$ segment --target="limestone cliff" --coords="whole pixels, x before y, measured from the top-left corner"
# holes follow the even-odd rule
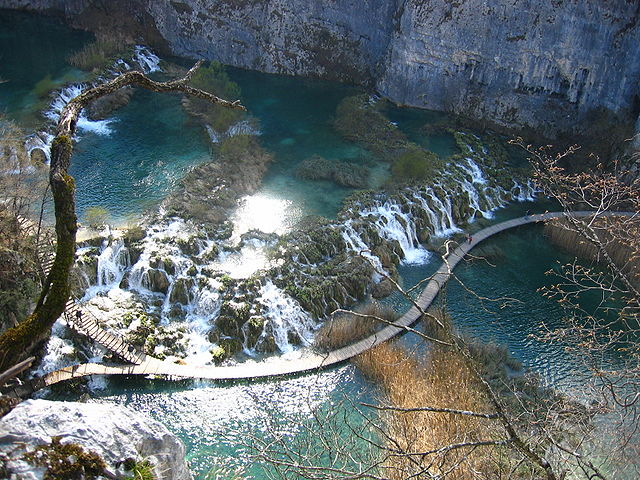
[[[128,2],[114,0],[109,7],[124,12],[133,9],[140,24],[151,20],[174,54],[215,59],[230,65],[276,73],[314,76],[369,85],[396,103],[457,113],[479,120],[484,119],[504,126],[529,127],[551,136],[562,130],[572,131],[577,123],[602,118],[599,109],[621,114],[625,121],[634,122],[640,108],[640,0],[424,0],[136,0]],[[83,18],[85,27],[92,11],[104,10],[104,3],[93,0],[0,0],[0,6],[63,11],[68,17]]]

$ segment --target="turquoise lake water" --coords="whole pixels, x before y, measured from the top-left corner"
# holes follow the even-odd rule
[[[216,385],[204,382],[170,382],[138,380],[109,380],[98,401],[128,404],[157,418],[185,441],[192,467],[200,480],[226,457],[234,457],[233,464],[242,465],[249,453],[235,442],[250,435],[263,433],[273,411],[302,419],[309,416],[309,406],[332,408],[345,396],[370,395],[371,386],[349,365],[317,375],[253,384]],[[79,216],[90,206],[105,206],[115,219],[124,220],[157,206],[190,167],[210,159],[211,143],[206,131],[180,109],[180,97],[137,91],[128,105],[113,114],[109,136],[80,131],[71,171],[77,182]],[[543,298],[537,289],[552,282],[545,272],[570,258],[545,241],[540,226],[529,226],[505,233],[488,241],[493,266],[477,261],[461,265],[456,272],[467,286],[486,298],[508,296],[520,300],[503,309],[492,303],[481,305],[454,281],[447,289],[446,304],[459,327],[482,339],[503,344],[523,363],[540,374],[548,382],[572,390],[581,388],[574,371],[581,368],[579,360],[566,353],[561,345],[548,345],[533,338],[542,332],[542,324],[558,327],[563,313],[555,303]],[[265,178],[260,194],[289,202],[287,221],[292,223],[308,213],[334,217],[344,197],[354,191],[328,182],[301,181],[294,174],[295,164],[313,154],[369,166],[376,172],[372,187],[385,180],[386,167],[361,148],[342,139],[331,125],[337,104],[345,97],[361,91],[356,87],[229,69],[230,77],[242,87],[242,102],[259,122],[262,146],[274,155],[274,161]],[[49,97],[41,94],[42,85],[81,80],[81,74],[67,65],[64,58],[92,37],[69,29],[52,20],[0,10],[0,77],[7,82],[0,84],[0,109],[31,130],[45,120],[38,113],[47,108]],[[438,113],[394,108],[388,115],[411,139],[445,156],[455,151],[455,143],[449,135],[425,136],[418,127],[441,118]],[[440,265],[435,254],[428,265],[400,268],[406,287],[427,275]],[[512,206],[496,214],[495,222],[547,207],[530,203]],[[349,408],[340,408],[336,411],[351,416]]]

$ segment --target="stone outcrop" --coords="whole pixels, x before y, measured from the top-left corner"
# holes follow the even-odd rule
[[[139,0],[128,2],[117,0],[109,4],[113,15],[134,9],[140,25],[123,24],[151,42],[162,36],[161,45],[184,57],[216,59],[226,64],[269,72],[319,77],[373,86],[396,103],[455,113],[509,127],[529,127],[550,136],[574,129],[579,122],[591,121],[600,109],[622,114],[622,121],[633,122],[638,115],[640,88],[640,56],[636,55],[640,37],[640,3],[627,0],[488,0],[268,0],[223,0],[212,2],[197,0]],[[103,9],[97,0],[0,0],[0,6],[62,12],[81,28],[97,28],[90,20]]]
[[[20,404],[0,420],[0,453],[7,458],[4,467],[9,478],[20,480],[42,478],[35,474],[36,468],[23,459],[24,452],[33,450],[36,446],[50,443],[53,437],[61,437],[61,443],[76,443],[86,451],[98,454],[105,462],[109,471],[115,472],[118,464],[130,458],[136,461],[147,460],[153,465],[157,480],[191,480],[192,476],[184,459],[185,452],[183,444],[160,423],[122,406],[107,404],[56,402],[41,400],[29,400]]]

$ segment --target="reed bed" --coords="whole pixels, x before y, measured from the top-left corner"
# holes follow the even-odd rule
[[[599,234],[599,240],[606,246],[605,250],[617,266],[630,275],[636,285],[640,285],[640,254],[637,239],[630,239],[624,242],[618,239],[625,239],[625,235],[613,235],[608,231],[606,221],[610,223],[611,219],[603,219],[596,222],[595,227]],[[577,256],[590,261],[601,261],[600,253],[594,244],[586,239],[579,233],[571,229],[562,221],[556,221],[545,225],[544,232],[550,241]]]
[[[73,66],[81,70],[90,71],[98,70],[108,66],[127,50],[128,46],[124,39],[116,36],[112,38],[100,38],[94,42],[87,44],[80,50],[74,53],[68,58],[68,62]]]
[[[398,316],[391,308],[383,305],[378,302],[372,301],[355,310],[358,315],[350,313],[335,313],[332,318],[325,322],[316,334],[314,341],[314,349],[321,352],[328,352],[354,343],[373,334],[387,324],[378,320],[381,318],[388,322],[396,320]]]
[[[384,430],[388,435],[387,444],[388,450],[384,468],[390,479],[421,478],[446,478],[463,480],[492,477],[504,462],[499,458],[505,453],[494,446],[472,446],[452,449],[447,447],[463,443],[496,440],[498,435],[495,420],[451,413],[416,411],[406,411],[423,407],[444,408],[486,413],[491,412],[491,406],[483,391],[478,378],[471,367],[468,359],[455,349],[437,346],[429,352],[425,361],[414,358],[396,343],[385,343],[359,356],[354,360],[361,372],[380,386],[388,405],[396,409],[383,411],[381,417]],[[393,451],[406,452],[402,456]]]

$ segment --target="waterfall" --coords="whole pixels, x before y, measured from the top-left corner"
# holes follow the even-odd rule
[[[456,225],[453,217],[451,199],[448,195],[442,199],[439,198],[434,190],[430,187],[427,187],[422,191],[413,192],[413,198],[417,200],[430,221],[433,236],[440,237],[446,236],[461,231]],[[428,197],[424,199],[423,195]],[[428,204],[430,200],[432,205]]]
[[[30,158],[33,151],[36,150],[41,150],[44,154],[46,159],[46,163],[49,164],[51,159],[51,143],[53,140],[54,136],[46,132],[37,132],[37,133],[30,135],[25,142],[25,149]]]
[[[73,84],[65,87],[56,93],[52,102],[48,110],[43,114],[55,123],[59,122],[58,121],[61,113],[63,109],[70,100],[82,93],[83,90],[90,86],[83,84]],[[83,131],[87,131],[95,133],[99,135],[109,135],[112,131],[109,125],[114,121],[109,119],[103,120],[97,120],[93,121],[88,119],[83,111],[78,118],[77,128]]]
[[[370,249],[363,237],[359,224],[355,219],[367,219],[367,225],[374,227],[380,237],[399,244],[403,252],[403,264],[421,264],[429,260],[429,252],[419,243],[427,231],[430,236],[442,237],[461,231],[456,224],[456,217],[462,215],[466,218],[457,218],[463,222],[472,222],[478,214],[486,218],[491,218],[495,210],[506,205],[509,200],[528,201],[534,199],[535,191],[531,181],[522,184],[513,179],[513,186],[508,190],[489,180],[483,171],[477,155],[473,158],[465,157],[458,163],[448,165],[441,178],[434,180],[432,184],[422,187],[407,187],[387,199],[375,198],[368,204],[351,213],[352,218],[342,222],[342,236],[349,249],[359,253]],[[368,253],[375,265],[381,268],[379,259]]]
[[[250,120],[243,120],[233,125],[227,130],[226,135],[229,137],[237,135],[248,135],[259,136],[262,132],[258,129],[255,126]]]
[[[118,286],[126,269],[130,264],[130,260],[129,253],[122,239],[106,239],[103,243],[102,251],[98,257],[97,272],[97,286],[110,289]]]
[[[57,124],[62,110],[70,100],[80,94],[84,90],[93,86],[87,84],[77,83],[66,86],[52,95],[53,99],[49,107],[44,113],[45,117]],[[160,59],[145,46],[135,45],[133,59],[139,64],[144,73],[149,73],[161,70],[159,66]],[[114,119],[94,120],[89,120],[82,111],[77,122],[78,130],[107,136],[112,133],[111,125]],[[25,148],[29,154],[36,149],[42,149],[48,161],[50,161],[50,148],[54,136],[47,132],[41,132],[37,135],[32,136],[25,142]],[[132,69],[128,62],[119,58],[107,72],[107,78],[99,77],[99,82],[105,82],[123,72]]]
[[[376,270],[382,272],[384,269],[379,258],[371,253],[370,248],[355,229],[352,220],[347,220],[342,226],[341,235],[345,242],[347,248],[359,255],[361,255],[370,261]],[[379,282],[382,278],[378,272],[374,272],[373,279],[375,282]]]
[[[206,124],[205,123],[205,127],[212,143],[219,143],[220,141],[219,135],[216,132],[210,125]]]
[[[159,56],[157,56],[146,47],[137,44],[134,48],[134,60],[139,64],[142,69],[144,73],[150,73],[162,70],[159,66],[160,62]]]
[[[458,163],[457,166],[467,173],[471,178],[472,183],[483,185],[487,184],[487,180],[479,166],[469,157],[465,157],[466,163]]]
[[[278,349],[283,353],[291,352],[295,347],[289,343],[290,332],[294,332],[303,345],[309,345],[313,338],[313,332],[317,326],[309,314],[304,311],[297,301],[287,295],[269,280],[262,286],[258,300],[265,307],[264,317],[266,321],[261,338],[268,334],[272,334]]]
[[[376,228],[380,236],[390,241],[397,241],[402,249],[404,256],[403,262],[409,264],[422,264],[428,261],[430,254],[425,248],[421,246],[417,236],[417,229],[413,219],[412,215],[403,212],[401,205],[392,200],[387,201],[368,210],[361,212],[362,215],[369,217]]]

